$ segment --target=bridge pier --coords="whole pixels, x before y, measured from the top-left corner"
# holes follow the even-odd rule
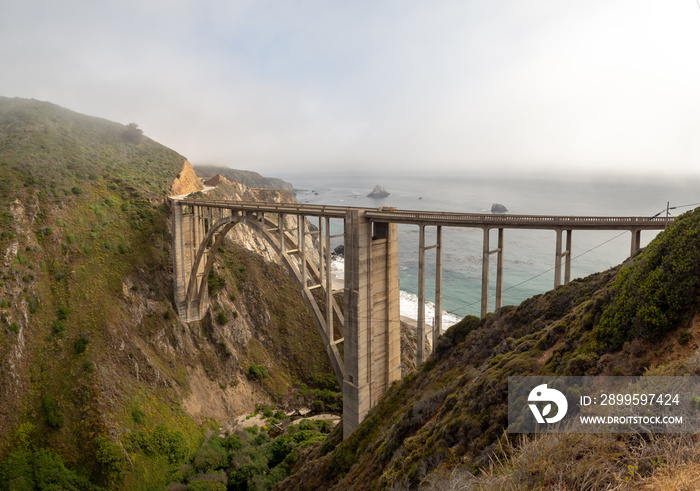
[[[634,256],[641,248],[641,229],[637,228],[631,228],[630,231],[632,236],[631,241],[631,249],[630,256]]]
[[[429,355],[428,347],[425,342],[426,338],[425,311],[425,250],[436,249],[435,297],[435,312],[434,321],[430,328],[428,339],[431,346],[431,351],[435,347],[442,329],[442,226],[436,226],[436,243],[429,246],[425,246],[425,225],[419,225],[418,286],[417,339],[417,357],[416,364],[420,365]]]
[[[556,229],[555,271],[554,276],[554,288],[555,288],[561,285],[561,279],[562,259],[565,260],[564,284],[566,285],[570,282],[571,270],[571,258],[572,236],[572,230],[566,230],[566,250],[562,251],[562,235],[563,229]]]
[[[384,394],[392,382],[400,378],[400,334],[397,225],[391,223],[373,222],[366,217],[363,210],[347,210],[345,225],[344,373],[343,388],[343,431],[345,439],[360,424],[368,412]]]
[[[490,228],[484,228],[482,260],[482,278],[481,301],[481,317],[483,318],[488,312],[489,286],[490,265],[489,262],[491,254],[497,254],[495,309],[502,308],[503,280],[503,260],[504,238],[504,228],[498,228],[498,245],[496,249],[490,250]]]
[[[202,241],[203,235],[203,225],[201,220],[199,207],[190,207],[174,206],[172,212],[172,219],[173,231],[172,240],[174,284],[174,296],[177,310],[183,321],[188,322],[201,319],[199,303],[188,300],[187,292],[188,286],[191,282],[193,274],[196,279],[201,279],[204,273],[205,265],[203,260],[195,268],[195,260],[197,251]],[[208,292],[205,284],[202,291],[200,291],[201,281],[195,281],[197,290],[192,297],[199,298],[202,293],[204,301],[208,304]]]

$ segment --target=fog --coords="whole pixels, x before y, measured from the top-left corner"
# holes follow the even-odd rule
[[[442,175],[472,171],[575,174],[696,175],[700,152],[700,8],[694,0],[556,2],[552,0],[448,1],[196,1],[192,0],[99,2],[75,1],[2,0],[0,23],[0,95],[47,100],[76,111],[125,123],[136,122],[150,137],[182,153],[196,164],[219,164],[271,174],[280,171],[309,171],[325,168],[391,172],[419,172],[426,167]]]

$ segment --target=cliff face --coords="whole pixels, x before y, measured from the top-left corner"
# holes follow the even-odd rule
[[[100,486],[136,489],[163,487],[181,463],[191,460],[208,429],[198,424],[208,418],[225,419],[251,409],[255,403],[272,400],[293,405],[294,382],[311,382],[312,375],[332,372],[315,326],[287,270],[230,241],[220,250],[209,285],[212,305],[204,321],[182,324],[173,311],[169,212],[161,200],[170,193],[201,189],[191,167],[182,156],[144,137],[138,141],[126,139],[124,125],[80,115],[47,103],[0,98],[0,386],[0,489],[5,487],[13,460],[46,451],[60,455],[63,463]],[[178,450],[165,457],[165,448],[139,445],[156,432]],[[255,199],[240,187],[239,194]],[[254,250],[255,239],[245,238]]]
[[[185,195],[203,190],[204,188],[200,178],[196,174],[189,161],[185,160],[183,167],[171,187],[172,195],[175,196]]]
[[[232,169],[233,168],[205,165],[197,165],[196,169],[200,176],[209,179],[214,177],[220,175],[233,182],[238,182],[252,188],[256,188],[279,189],[294,192],[292,184],[281,179],[275,178],[265,177],[256,172],[246,170]]]

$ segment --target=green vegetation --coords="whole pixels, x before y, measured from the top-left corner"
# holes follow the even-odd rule
[[[87,479],[73,471],[66,468],[60,455],[41,449],[32,451],[26,450],[12,450],[0,463],[0,489],[16,490],[81,489],[87,489],[91,487]]]
[[[44,394],[41,398],[41,410],[45,419],[46,424],[53,429],[58,429],[63,427],[64,421],[63,417],[59,412],[57,401],[49,394]]]
[[[230,319],[228,317],[225,311],[221,310],[220,309],[217,313],[217,322],[222,325],[224,325],[228,323]]]
[[[659,343],[666,343],[665,353],[691,340],[690,332],[682,330],[700,309],[700,210],[685,214],[626,265],[582,279],[530,299],[517,306],[505,307],[483,319],[466,318],[448,330],[438,343],[435,354],[417,370],[393,386],[352,435],[344,442],[339,428],[320,447],[314,449],[307,462],[297,465],[289,479],[289,487],[330,488],[341,481],[363,489],[432,487],[438,477],[456,488],[483,482],[473,476],[498,471],[487,480],[494,490],[514,480],[518,489],[546,488],[548,483],[562,489],[610,488],[651,475],[661,462],[682,458],[696,462],[697,445],[689,440],[676,452],[673,445],[651,442],[644,435],[553,435],[528,439],[515,437],[510,443],[504,434],[507,424],[507,380],[510,375],[584,375],[700,374],[698,359],[680,367],[676,362],[654,368],[649,353],[659,353]],[[493,470],[492,463],[502,463]]]
[[[87,348],[88,342],[89,344],[89,339],[82,337],[80,337],[74,341],[74,349],[76,354],[81,354],[85,352]]]
[[[160,489],[185,467],[194,466],[194,457],[213,421],[198,425],[182,410],[181,397],[190,391],[188,367],[203,367],[207,376],[229,391],[252,364],[266,369],[256,380],[256,396],[281,400],[295,391],[294,381],[310,382],[310,376],[331,371],[315,327],[294,283],[283,269],[232,245],[218,257],[209,292],[215,301],[210,315],[184,333],[173,312],[169,212],[163,201],[185,158],[145,137],[138,128],[80,115],[45,102],[0,98],[0,251],[17,251],[6,268],[0,261],[0,354],[0,376],[7,388],[0,400],[0,474],[0,488],[45,487],[41,473],[48,456],[54,473],[63,475],[56,488]],[[219,311],[232,318],[244,317],[254,336],[247,345],[227,345],[215,323]],[[204,474],[188,483],[193,489],[207,487],[211,476]],[[284,334],[280,350],[262,341]],[[8,471],[8,462],[24,462],[16,475]]]
[[[647,340],[656,340],[681,323],[689,323],[700,295],[700,263],[697,258],[700,247],[700,209],[696,209],[677,218],[668,229],[649,245],[633,264],[623,267],[610,290],[610,303],[603,313],[596,334],[598,341],[613,349],[619,349],[624,342],[639,338]]]
[[[255,379],[261,380],[265,379],[269,377],[269,375],[265,367],[257,364],[253,364],[248,367],[248,372],[249,376]]]
[[[260,411],[267,415],[267,425],[262,428],[255,426],[240,430],[222,439],[210,434],[197,451],[190,464],[183,466],[172,475],[171,485],[175,483],[186,484],[188,489],[213,489],[260,490],[271,489],[279,482],[287,477],[292,467],[309,448],[325,440],[331,429],[331,424],[327,421],[316,421],[304,420],[296,424],[290,424],[290,420],[279,410],[275,411],[267,406],[260,406]]]

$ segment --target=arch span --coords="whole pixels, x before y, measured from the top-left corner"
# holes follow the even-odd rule
[[[263,216],[243,211],[226,216],[214,217],[200,217],[196,219],[202,222],[199,232],[204,232],[193,256],[191,272],[198,272],[189,276],[184,294],[185,309],[189,320],[198,320],[204,316],[209,303],[207,279],[211,271],[218,248],[230,230],[237,224],[245,224],[258,232],[279,257],[296,282],[311,313],[328,355],[339,383],[342,388],[344,374],[343,362],[337,346],[338,341],[333,340],[329,334],[331,327],[322,313],[317,301],[309,287],[308,280],[320,282],[322,280],[319,268],[306,258],[290,252],[304,248],[303,241],[301,247],[288,232],[284,230],[284,243],[280,236],[274,235],[270,232],[273,226],[279,231],[279,225]],[[342,315],[338,305],[331,296],[332,309],[326,311],[336,317],[336,321],[342,328]],[[299,228],[305,228],[302,218],[298,218]],[[299,236],[304,237],[309,233],[302,231]],[[193,216],[197,216],[196,210],[192,210]]]

